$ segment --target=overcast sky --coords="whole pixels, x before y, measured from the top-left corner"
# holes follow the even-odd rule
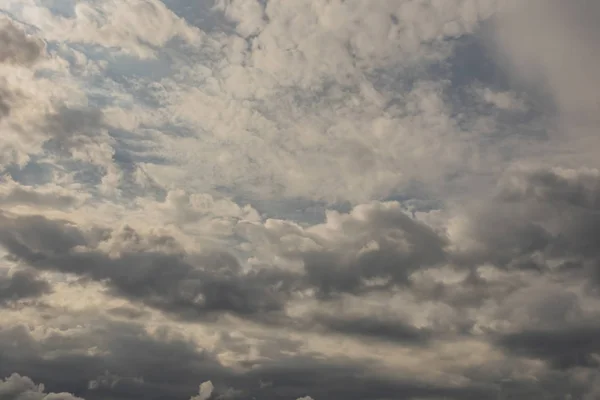
[[[600,2],[585,0],[0,0],[0,400],[279,400],[596,400],[600,398],[600,45]]]

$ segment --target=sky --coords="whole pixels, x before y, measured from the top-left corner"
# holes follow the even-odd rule
[[[585,0],[0,0],[0,400],[502,400],[594,400],[600,398],[600,78],[600,2]]]

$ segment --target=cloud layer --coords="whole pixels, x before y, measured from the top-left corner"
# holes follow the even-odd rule
[[[600,191],[597,66],[600,7],[589,1],[390,0],[386,1],[256,0],[90,0],[78,1],[0,0],[0,400],[108,399],[231,399],[364,400],[511,399],[590,400],[600,397]]]

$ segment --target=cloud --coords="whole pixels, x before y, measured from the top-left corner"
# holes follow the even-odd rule
[[[5,306],[22,299],[35,298],[39,297],[51,291],[50,285],[44,280],[39,278],[36,274],[31,271],[25,270],[20,270],[9,273],[0,274],[0,306]]]
[[[6,377],[10,370],[18,370],[44,383],[49,391],[55,391],[58,386],[81,397],[93,399],[104,396],[114,396],[118,398],[147,398],[159,393],[170,398],[189,399],[194,390],[194,381],[200,376],[212,375],[221,378],[229,375],[209,354],[184,338],[164,330],[151,335],[138,325],[125,323],[117,324],[96,319],[94,323],[66,331],[50,330],[40,338],[36,332],[22,326],[4,326],[0,332],[0,346],[2,350],[0,371]],[[167,371],[162,367],[162,363],[170,360],[174,363]]]
[[[508,71],[518,87],[527,88],[542,110],[552,119],[547,126],[547,132],[552,138],[553,156],[560,158],[560,163],[575,167],[575,158],[586,165],[597,167],[591,147],[596,146],[596,129],[598,122],[597,108],[600,101],[598,85],[593,66],[600,61],[600,32],[595,21],[600,14],[600,8],[597,3],[585,1],[572,4],[553,0],[549,1],[512,2],[498,17],[492,40],[500,64]]]
[[[73,5],[72,15],[68,17],[53,14],[48,8],[30,4],[22,7],[19,14],[26,18],[34,25],[43,31],[48,39],[57,42],[74,42],[104,46],[108,48],[116,48],[127,54],[133,55],[141,58],[150,58],[155,56],[155,50],[175,38],[180,38],[191,43],[198,43],[201,36],[199,31],[189,26],[169,10],[162,2],[151,0],[137,0],[126,4],[112,1],[97,3],[90,1],[79,2]]]
[[[298,398],[309,392],[316,398],[327,395],[352,399],[375,399],[381,394],[389,393],[404,398],[445,396],[452,399],[479,398],[487,393],[486,388],[441,386],[426,383],[394,382],[378,376],[371,370],[372,366],[355,364],[346,359],[324,361],[313,357],[287,356],[276,361],[268,360],[254,362],[254,368],[243,370],[221,366],[209,351],[198,349],[195,344],[164,328],[151,335],[135,323],[110,323],[96,319],[93,324],[67,331],[51,331],[41,338],[34,338],[28,327],[1,328],[0,333],[0,372],[4,374],[7,368],[15,368],[46,383],[49,391],[58,386],[87,399],[106,397],[139,399],[157,396],[172,398],[194,398],[193,391],[208,399],[210,394],[216,398],[231,391],[224,388],[233,386],[245,396],[269,399]],[[190,383],[210,376],[210,380],[201,385],[200,389]],[[259,385],[261,381],[273,382],[271,386]],[[163,368],[166,361],[173,362],[169,368]],[[97,382],[90,386],[89,381]]]
[[[20,26],[15,25],[13,22],[5,17],[0,17],[0,46],[3,48],[0,51],[0,64],[15,66],[29,67],[42,57],[45,49],[42,41],[25,33]],[[13,104],[19,96],[18,92],[12,87],[5,78],[0,81],[0,120],[10,115]]]
[[[482,98],[485,102],[503,110],[511,110],[522,111],[526,110],[526,104],[513,93],[505,91],[496,92],[487,87],[483,88],[476,88],[476,94]]]
[[[564,369],[576,367],[598,368],[600,361],[598,354],[600,344],[597,327],[590,326],[586,327],[570,327],[566,329],[559,329],[551,331],[529,330],[506,335],[500,338],[500,344],[511,351],[516,353],[549,361],[555,368]]]
[[[0,208],[0,279],[0,377],[0,398],[160,399],[457,399],[595,399],[599,391],[597,328],[600,305],[599,199],[600,177],[595,133],[598,99],[592,65],[597,64],[596,5],[553,1],[509,2],[470,0],[381,2],[300,0],[137,1],[3,0],[0,30]]]
[[[251,66],[276,77],[278,84],[284,87],[292,86],[314,90],[331,80],[344,84],[354,84],[353,80],[360,79],[362,73],[400,62],[406,65],[421,59],[435,59],[444,53],[444,39],[459,36],[473,30],[481,20],[489,16],[494,7],[494,1],[456,2],[453,7],[430,1],[423,2],[409,1],[401,3],[380,3],[367,7],[361,1],[329,2],[318,2],[302,1],[292,7],[281,1],[272,1],[264,4],[256,0],[220,1],[215,4],[230,19],[236,23],[236,30],[242,37],[252,39],[249,60]]]
[[[600,208],[600,204],[598,200],[598,187],[600,180],[600,171],[592,169],[582,169],[578,170],[554,168],[548,170],[540,169],[525,171],[509,175],[502,184],[500,196],[506,200],[515,202],[532,200],[544,204],[549,204],[558,207],[575,207],[592,210]]]
[[[413,344],[420,345],[425,344],[428,340],[429,333],[425,330],[416,328],[400,321],[386,320],[388,319],[373,317],[351,317],[347,318],[338,316],[317,316],[316,320],[332,331],[347,335],[356,335],[360,337],[381,339],[406,344]]]
[[[294,290],[314,288],[322,293],[336,296],[315,297],[326,304],[341,294],[350,293],[360,297],[374,291],[386,292],[397,285],[410,293],[418,294],[422,289],[419,273],[445,276],[441,266],[474,257],[470,252],[454,254],[453,240],[468,241],[466,236],[445,235],[431,224],[428,213],[416,214],[428,223],[411,216],[396,202],[362,205],[347,213],[330,212],[325,223],[306,228],[283,221],[268,220],[263,227],[255,222],[246,223],[271,237],[275,248],[282,256],[301,262],[305,275],[287,272],[280,275],[269,270],[244,272],[236,259],[226,254],[186,254],[172,237],[141,233],[127,227],[117,230],[85,230],[65,221],[51,220],[38,216],[4,216],[0,238],[12,257],[42,270],[51,270],[84,276],[107,285],[112,294],[140,302],[184,319],[193,320],[215,312],[229,312],[260,321],[266,309],[260,307],[266,289],[265,282],[273,282],[282,296],[273,311],[282,311]],[[552,235],[553,220],[570,221],[573,225],[557,224],[562,230],[576,229],[576,213],[594,213],[595,173],[588,171],[534,171],[509,172],[500,182],[496,195],[470,222],[471,229],[494,228],[493,234],[476,236],[481,245],[470,264],[458,265],[474,266],[490,261],[507,272],[523,270],[525,264],[506,257],[511,254],[535,260],[535,252],[546,249],[549,257],[559,257],[579,249],[564,245],[564,239]],[[444,338],[443,321],[433,319],[429,328],[421,329],[388,316],[356,316],[339,314],[312,317],[328,331],[349,337],[365,337],[401,345],[428,344],[430,339]],[[441,294],[428,300],[447,302],[451,307],[462,307],[502,299],[522,304],[510,284],[503,289],[498,279],[479,271],[451,283],[446,276]],[[320,248],[361,260],[362,255],[385,250],[388,242],[395,243],[391,264],[385,263],[386,257],[369,258],[364,268],[353,269],[351,264],[322,263],[319,272],[331,267],[334,290],[312,276],[310,255]],[[576,363],[557,351],[557,355],[543,353],[528,340],[526,325],[521,325],[512,333],[500,333],[499,346],[520,357],[544,359],[555,365],[587,367],[592,364]],[[498,241],[495,235],[505,229],[509,232],[528,231],[524,228],[537,221],[545,221],[550,246],[525,246],[518,241]],[[485,314],[477,316],[471,325],[487,325],[484,330],[497,331],[492,321],[503,316],[498,311],[487,323]],[[434,396],[442,392],[454,397],[450,389],[416,389],[409,386],[403,388],[408,392]],[[528,277],[515,285],[523,288],[532,299],[538,297]],[[360,286],[339,286],[349,271],[360,280]],[[481,395],[480,388],[456,393],[456,397]],[[463,302],[452,300],[464,296],[460,291],[472,291],[472,301]],[[591,358],[595,348],[586,345],[581,351]],[[557,298],[554,287],[556,303],[552,308],[562,307],[567,298]],[[574,341],[582,342],[575,329],[564,333],[576,335]],[[528,308],[535,316],[540,315],[541,308]],[[246,232],[251,242],[257,233],[251,230]],[[594,257],[594,253],[582,251],[580,257]],[[538,270],[550,272],[547,265],[541,264]],[[510,315],[510,321],[518,321],[517,315]],[[489,224],[487,218],[495,218],[495,224]],[[335,386],[330,379],[327,391]],[[314,389],[310,391],[316,396],[321,393]],[[538,336],[543,343],[545,332]],[[564,279],[574,279],[567,273]],[[547,321],[559,321],[555,316]],[[462,330],[460,334],[474,333]],[[556,207],[564,214],[557,214]]]
[[[76,194],[57,185],[49,185],[37,187],[22,185],[16,182],[9,176],[5,176],[2,180],[2,186],[0,189],[0,203],[6,207],[15,206],[24,206],[26,205],[34,207],[47,208],[67,209],[80,204],[82,199]]]
[[[47,115],[42,130],[51,137],[61,140],[67,140],[72,137],[77,135],[88,136],[94,136],[93,130],[101,128],[103,124],[103,117],[100,111],[96,110],[88,110],[72,109],[65,107],[61,107],[56,113]]]
[[[20,29],[4,17],[0,19],[0,42],[2,49],[0,52],[0,63],[14,64],[19,65],[30,66],[42,56],[44,51],[44,44],[39,39],[26,35],[24,31]]]
[[[10,114],[11,108],[11,102],[13,95],[11,92],[4,88],[2,88],[0,94],[0,119],[6,117]]]
[[[191,397],[191,400],[208,400],[211,396],[214,389],[214,387],[211,381],[207,381],[200,384],[199,389],[199,394],[196,396]]]
[[[12,400],[32,399],[35,400],[79,400],[80,398],[68,393],[44,393],[44,385],[35,385],[33,381],[30,378],[21,376],[15,373],[0,382],[0,395],[3,399]]]
[[[348,213],[328,212],[325,222],[305,229],[284,221],[270,220],[265,223],[266,233],[272,240],[276,251],[283,257],[301,262],[306,275],[307,283],[321,295],[325,297],[339,293],[357,293],[380,289],[397,285],[409,285],[408,277],[418,269],[432,267],[444,261],[447,241],[442,232],[438,232],[426,224],[410,216],[399,202],[374,202],[358,206]],[[252,241],[252,229],[247,232]]]
[[[179,248],[171,237],[151,235],[147,237],[141,236],[134,230],[126,226],[120,231],[104,231],[103,237],[94,237],[92,232],[83,231],[68,222],[51,220],[41,216],[13,217],[3,216],[3,227],[0,233],[0,242],[14,258],[40,270],[48,270],[78,275],[108,284],[114,294],[142,302],[148,305],[187,319],[201,318],[212,313],[229,312],[249,316],[280,311],[289,294],[284,291],[290,278],[288,274],[275,270],[263,270],[243,272],[236,258],[226,253],[215,253],[189,256]]]
[[[480,262],[490,262],[500,267],[540,270],[548,270],[551,260],[573,261],[582,268],[590,262],[594,263],[598,256],[595,245],[595,233],[600,225],[597,217],[599,178],[598,172],[594,170],[550,169],[529,169],[524,171],[508,172],[499,185],[495,199],[480,212],[474,212],[469,223],[471,232],[470,238],[463,238],[466,244],[469,239],[473,244],[470,253]]]

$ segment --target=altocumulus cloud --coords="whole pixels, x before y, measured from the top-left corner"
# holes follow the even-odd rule
[[[594,68],[600,58],[599,7],[591,1],[407,0],[290,1],[272,0],[118,0],[42,1],[0,0],[0,373],[0,400],[105,399],[469,400],[498,399],[594,400],[600,397],[600,171],[598,128],[599,87]]]

